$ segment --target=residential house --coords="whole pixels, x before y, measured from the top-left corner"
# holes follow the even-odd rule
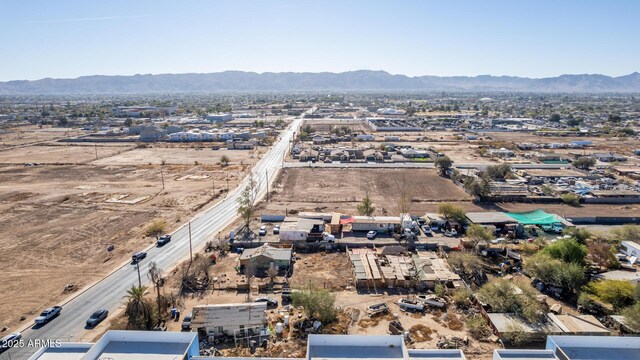
[[[274,247],[268,244],[265,244],[256,248],[245,249],[240,256],[239,261],[242,268],[245,268],[251,264],[258,272],[265,271],[265,272],[270,268],[274,268],[279,271],[285,271],[289,269],[291,263],[292,253],[292,248],[282,248]]]

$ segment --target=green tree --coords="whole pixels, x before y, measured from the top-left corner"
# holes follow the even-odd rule
[[[625,317],[625,324],[630,328],[635,331],[640,332],[640,302],[638,302],[632,306],[626,308],[621,311],[621,315]]]
[[[477,296],[480,301],[490,305],[494,312],[504,312],[517,314],[522,316],[532,322],[540,321],[545,315],[542,307],[536,298],[536,294],[529,284],[518,281],[510,281],[502,279],[498,279],[482,286],[477,293]]]
[[[625,241],[629,241],[640,242],[640,225],[635,225],[629,224],[624,226],[621,228],[617,228],[612,231],[613,237],[617,242]]]
[[[157,263],[153,261],[149,263],[148,276],[149,279],[153,284],[156,290],[156,302],[158,314],[158,318],[161,319],[163,318],[163,309],[165,308],[163,305],[163,298],[160,293],[161,289],[164,284],[163,270],[157,266]]]
[[[559,122],[561,119],[561,115],[557,113],[553,113],[548,119],[549,121],[554,122]]]
[[[254,177],[252,172],[249,177],[249,181],[248,184],[241,193],[239,198],[237,200],[239,207],[237,211],[243,220],[246,227],[250,232],[250,225],[256,211],[256,203],[258,192],[257,182]]]
[[[130,118],[126,118],[124,122],[124,126],[127,127],[131,127],[133,123],[132,119]]]
[[[296,291],[292,293],[293,306],[301,306],[304,310],[308,317],[317,319],[325,325],[334,321],[337,319],[337,311],[335,307],[335,295],[324,289],[318,290]]]
[[[446,289],[444,285],[440,283],[436,283],[438,284],[435,284],[434,291],[435,294],[440,297],[444,297],[446,294]]]
[[[487,322],[483,316],[479,314],[476,314],[467,319],[466,325],[472,337],[476,339],[483,339],[490,335],[491,333]]]
[[[504,181],[511,173],[511,167],[507,164],[503,164],[499,165],[495,165],[489,166],[485,169],[483,173],[487,175],[491,179],[497,181]]]
[[[167,222],[165,220],[159,219],[157,220],[156,220],[147,227],[145,231],[146,236],[154,237],[158,238],[157,237],[164,233],[167,226]]]
[[[131,289],[128,290],[126,295],[127,301],[125,312],[128,320],[128,328],[141,330],[142,329],[151,329],[153,324],[152,305],[146,297],[147,293],[147,287],[143,286],[139,287],[132,285]]]
[[[472,294],[471,290],[465,287],[461,287],[453,292],[452,297],[453,303],[459,308],[468,308]]]
[[[566,193],[561,195],[561,200],[562,198],[563,203],[574,207],[578,207],[580,204],[579,199],[580,201],[580,197],[576,194],[572,193]]]
[[[441,157],[437,157],[435,161],[434,162],[435,167],[439,169],[441,175],[445,175],[450,168],[452,167],[453,163],[453,161],[447,156],[443,156]]]
[[[562,234],[564,235],[568,235],[572,237],[582,244],[586,243],[587,240],[593,237],[593,235],[589,230],[581,228],[575,227],[568,227],[564,229],[563,230]]]
[[[575,238],[570,238],[568,239],[562,239],[545,247],[542,251],[542,253],[547,254],[553,258],[561,260],[567,263],[575,263],[581,266],[585,265],[585,258],[588,252],[586,246],[581,244]]]
[[[586,285],[583,290],[592,295],[602,302],[612,305],[616,309],[620,309],[632,305],[635,299],[634,296],[635,288],[630,282],[622,280],[602,280],[600,281],[593,281]]]
[[[453,220],[461,224],[466,223],[466,214],[464,210],[460,207],[449,203],[442,203],[438,205],[438,213],[440,214],[448,220]]]
[[[579,289],[585,282],[584,270],[581,266],[575,263],[567,263],[561,260],[556,259],[545,253],[539,253],[527,259],[524,265],[524,270],[538,278],[545,283],[556,286],[561,287],[565,293],[571,293]]]
[[[466,231],[466,237],[472,241],[472,248],[475,249],[477,245],[480,241],[488,241],[494,238],[492,232],[488,229],[478,224],[471,224]]]
[[[476,255],[472,253],[468,252],[451,252],[447,260],[449,264],[460,271],[468,276],[483,270],[482,263],[481,259]]]
[[[590,169],[592,167],[596,164],[596,159],[592,157],[582,157],[576,160],[571,164],[575,167],[579,169],[586,170]]]
[[[360,204],[357,205],[357,209],[360,215],[368,216],[372,216],[375,211],[375,207],[374,207],[370,197],[369,198],[368,192],[366,192],[364,197]]]
[[[480,199],[484,199],[488,198],[491,194],[491,189],[490,182],[484,177],[480,177],[476,178],[468,177],[464,183],[464,187],[466,191],[472,195],[479,197]]]

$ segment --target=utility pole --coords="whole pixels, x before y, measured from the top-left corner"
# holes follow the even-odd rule
[[[139,283],[139,287],[141,287],[141,277],[140,273],[139,262],[140,261],[139,259],[136,263],[137,270]]]
[[[228,171],[225,171],[226,177],[226,182],[227,194],[229,190],[229,182],[228,175]]]
[[[94,143],[95,155],[96,160],[98,159],[97,144],[98,143]]]
[[[269,202],[269,183],[268,170],[265,170],[266,178],[266,191],[267,189],[266,196],[266,201]]]
[[[212,179],[212,184],[213,196],[215,196],[215,179]]]
[[[166,189],[165,188],[164,178],[163,173],[163,169],[161,165],[161,176],[162,186],[162,190]]]
[[[194,261],[193,260],[192,247],[192,243],[191,226],[191,221],[189,221],[189,242],[190,258],[190,262]]]

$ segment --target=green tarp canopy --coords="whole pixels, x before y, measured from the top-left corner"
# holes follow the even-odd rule
[[[524,225],[550,225],[554,223],[562,223],[562,219],[560,219],[557,215],[553,214],[549,214],[542,210],[534,210],[534,211],[519,213],[511,213],[507,212],[506,214],[519,222]]]

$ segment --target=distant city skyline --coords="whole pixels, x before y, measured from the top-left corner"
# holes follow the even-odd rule
[[[359,70],[382,70],[393,74],[451,76],[503,75],[535,78],[552,77],[564,74],[599,74],[618,76],[640,71],[640,24],[636,18],[640,11],[640,1],[551,0],[525,1],[434,1],[338,0],[210,1],[173,2],[164,0],[89,2],[77,0],[46,1],[36,0],[27,2],[3,2],[0,6],[0,38],[3,54],[0,58],[0,81],[52,78],[73,78],[90,75],[117,75],[220,72],[230,70],[265,72],[341,72]]]

